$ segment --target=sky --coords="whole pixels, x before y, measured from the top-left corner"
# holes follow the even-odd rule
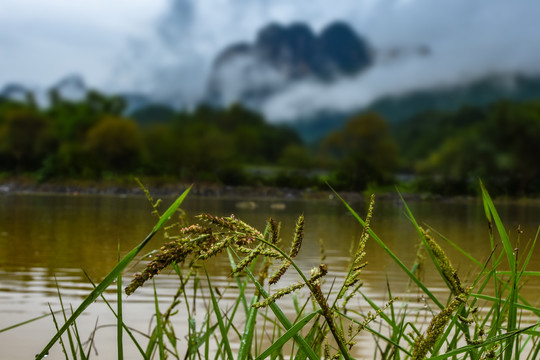
[[[405,50],[424,45],[430,49],[429,57],[409,56],[397,62],[380,61],[371,69],[354,78],[343,79],[328,87],[312,81],[304,81],[273,97],[261,108],[270,119],[285,119],[329,107],[341,110],[368,103],[379,96],[439,85],[450,85],[494,73],[540,73],[540,47],[538,17],[540,13],[540,1],[533,0],[236,0],[2,0],[0,10],[0,89],[9,83],[21,83],[34,88],[47,88],[67,75],[81,74],[89,86],[111,92],[142,92],[167,101],[194,103],[203,96],[213,59],[224,48],[232,43],[253,41],[258,30],[270,22],[288,24],[301,21],[308,24],[317,32],[330,22],[337,20],[347,21],[374,49],[381,60],[385,53],[394,48]]]

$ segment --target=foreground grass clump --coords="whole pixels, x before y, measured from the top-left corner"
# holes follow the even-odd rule
[[[448,289],[448,296],[439,299],[420,279],[419,272],[422,257],[409,267],[370,228],[375,205],[373,196],[364,220],[343,200],[348,210],[363,227],[363,232],[352,249],[348,270],[341,278],[331,277],[332,271],[322,262],[308,273],[304,273],[295,259],[301,252],[304,235],[305,219],[299,216],[289,245],[283,245],[280,225],[275,219],[268,219],[264,229],[258,230],[234,216],[222,217],[206,214],[198,215],[196,224],[188,226],[168,226],[165,233],[167,242],[153,254],[153,260],[122,290],[121,273],[152,237],[178,209],[188,190],[161,217],[156,226],[145,240],[125,257],[68,318],[64,314],[65,322],[37,358],[42,359],[57,341],[70,346],[72,359],[86,359],[90,357],[90,347],[85,352],[75,325],[79,315],[117,279],[118,304],[116,311],[110,307],[118,320],[118,360],[123,358],[123,334],[127,334],[139,349],[141,358],[212,359],[308,359],[352,359],[358,352],[358,341],[365,333],[373,336],[373,357],[383,359],[492,359],[536,359],[540,351],[540,333],[536,330],[540,310],[525,301],[519,293],[525,276],[539,276],[539,272],[526,271],[536,240],[522,256],[519,241],[512,243],[487,192],[482,186],[482,197],[488,223],[492,253],[487,262],[483,263],[459,249],[478,268],[477,275],[467,283],[462,280],[442,248],[428,231],[420,227],[406,205],[406,212],[417,231],[423,250],[434,265]],[[377,304],[362,291],[361,275],[365,266],[365,245],[368,240],[374,241],[385,250],[432,306],[431,317],[426,321],[414,317],[409,310],[409,299],[394,299],[390,288],[386,303]],[[171,268],[178,276],[178,289],[169,308],[161,312],[155,285],[155,324],[145,344],[136,340],[122,316],[122,291],[130,295],[166,268]],[[217,289],[205,271],[205,263],[218,256],[227,256],[234,287]],[[202,322],[192,315],[189,296],[208,298],[207,310]],[[184,313],[188,336],[186,340],[177,337],[172,319]],[[370,308],[368,312],[349,306],[350,300],[355,296]],[[284,281],[285,272],[296,272],[298,281],[291,284]],[[291,299],[294,310],[285,312],[283,304],[284,296]],[[150,199],[157,214],[159,204]],[[226,304],[222,294],[226,291],[229,295]],[[235,295],[231,301],[230,293],[234,291]]]

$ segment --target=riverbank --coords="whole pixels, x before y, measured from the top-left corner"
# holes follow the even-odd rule
[[[27,177],[0,179],[0,194],[62,194],[71,196],[99,194],[103,195],[134,196],[144,196],[144,193],[134,178],[93,180],[73,180],[42,182],[37,182]],[[207,182],[198,182],[193,184],[190,196],[221,198],[247,199],[327,199],[334,196],[330,189],[294,189],[282,187],[275,187],[262,185],[246,186],[231,186]],[[158,197],[176,196],[184,191],[191,183],[158,178],[141,178],[142,183],[147,187],[151,194]],[[370,191],[359,192],[347,191],[339,191],[340,195],[348,202],[365,200],[372,192],[376,193],[378,199],[386,199],[400,201],[400,197],[397,191],[393,188],[377,189]],[[459,201],[469,201],[476,198],[469,196],[461,196],[451,197],[434,194],[416,193],[401,192],[406,201],[420,201],[424,200],[452,202]]]
[[[134,179],[128,180],[102,180],[98,181],[82,180],[71,180],[59,182],[50,182],[38,183],[26,178],[0,180],[0,194],[41,194],[90,195],[94,194],[109,195],[144,195],[143,191]],[[265,186],[227,186],[215,183],[200,182],[193,185],[190,195],[195,196],[223,198],[241,198],[245,197],[254,198],[324,198],[331,194],[330,190],[325,191],[310,189],[295,189]],[[165,181],[158,179],[141,179],[142,183],[147,187],[151,194],[157,196],[176,196],[193,184],[182,182]],[[362,198],[361,194],[350,193],[347,197],[355,197]]]

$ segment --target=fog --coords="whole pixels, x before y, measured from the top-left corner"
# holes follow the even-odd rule
[[[495,73],[540,73],[540,44],[537,39],[537,16],[540,12],[540,2],[529,0],[512,2],[504,0],[481,0],[473,2],[465,0],[441,1],[419,0],[345,0],[330,3],[322,0],[272,0],[235,1],[231,0],[163,0],[150,3],[143,1],[93,2],[82,5],[63,0],[48,1],[47,5],[37,0],[6,0],[0,12],[0,43],[4,51],[0,60],[0,88],[11,81],[45,87],[72,73],[81,74],[91,86],[114,92],[139,92],[179,106],[194,104],[204,96],[213,60],[228,45],[239,42],[253,42],[258,30],[270,22],[282,23],[305,22],[316,32],[334,20],[347,21],[374,49],[378,62],[371,68],[353,78],[343,78],[327,86],[310,79],[290,85],[264,103],[261,108],[268,117],[275,120],[290,118],[322,109],[345,110],[366,104],[380,96],[440,85],[450,85]],[[429,56],[421,56],[410,49],[429,48]],[[234,80],[228,100],[234,101]],[[391,53],[406,54],[396,58],[387,57]],[[262,74],[267,78],[271,72]]]

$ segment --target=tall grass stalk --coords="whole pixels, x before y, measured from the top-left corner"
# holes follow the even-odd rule
[[[117,277],[117,312],[115,316],[117,320],[117,360],[123,360],[124,356],[123,355],[123,317],[122,294],[122,274],[120,273]],[[120,244],[118,244],[118,261],[120,261]]]
[[[332,271],[323,263],[304,273],[297,260],[303,243],[305,221],[302,214],[298,219],[289,249],[281,245],[281,228],[276,220],[269,218],[264,231],[260,231],[232,215],[226,218],[202,213],[194,225],[167,228],[165,244],[158,250],[141,274],[135,276],[125,290],[128,296],[149,280],[153,281],[155,323],[145,349],[133,336],[134,331],[125,324],[122,308],[127,301],[122,298],[122,272],[180,205],[189,189],[162,215],[153,230],[142,243],[126,255],[68,318],[61,302],[64,323],[37,357],[41,360],[57,340],[61,342],[66,358],[87,359],[91,353],[84,354],[75,321],[96,298],[102,297],[117,320],[118,360],[124,357],[123,333],[128,334],[144,359],[285,359],[352,359],[359,340],[369,336],[373,337],[373,359],[501,359],[535,358],[540,352],[540,333],[537,329],[540,309],[524,300],[520,293],[524,278],[540,276],[540,271],[528,270],[538,234],[526,251],[520,248],[519,237],[513,241],[508,234],[486,189],[480,184],[483,204],[489,226],[490,252],[487,261],[481,261],[432,229],[421,226],[403,199],[405,214],[409,219],[428,258],[421,260],[420,251],[413,265],[406,265],[376,233],[371,226],[371,217],[376,216],[373,197],[363,218],[336,193],[345,207],[364,230],[352,249],[349,267],[342,278],[329,278],[327,274]],[[387,280],[387,301],[382,303],[369,297],[362,287],[362,270],[370,265],[364,260],[366,241],[373,241],[384,250],[410,280],[408,289],[420,291],[426,299],[426,317],[422,319],[415,307],[415,302],[405,295],[400,299],[395,297]],[[153,279],[167,267],[171,267],[178,276],[179,286],[168,309],[162,313],[158,285]],[[204,265],[226,252],[230,263],[230,284],[225,288],[216,288]],[[444,250],[445,245],[453,247],[476,269],[473,277],[465,282]],[[421,278],[425,259],[430,262],[448,289],[447,294],[437,295]],[[172,318],[185,313],[188,337],[185,341],[176,335]],[[116,280],[117,311],[104,299],[103,293]],[[202,320],[195,316],[196,299],[204,302],[205,312]],[[281,279],[285,272],[296,272],[297,282],[286,284]],[[288,297],[292,303],[292,313],[287,313],[280,304]],[[362,303],[362,307],[348,305],[353,298]],[[156,213],[159,201],[155,203],[147,193]],[[206,281],[199,281],[199,272],[203,272]],[[525,322],[524,317],[537,319]]]
[[[91,304],[113,283],[127,266],[150,240],[172,216],[176,211],[189,192],[190,188],[188,188],[169,208],[161,217],[150,233],[148,235],[139,245],[129,252],[105,278],[85,299],[79,306],[71,316],[57,332],[49,342],[36,357],[38,360],[43,358],[48,355],[48,353],[52,346],[59,340],[62,335],[75,321],[84,311]]]

